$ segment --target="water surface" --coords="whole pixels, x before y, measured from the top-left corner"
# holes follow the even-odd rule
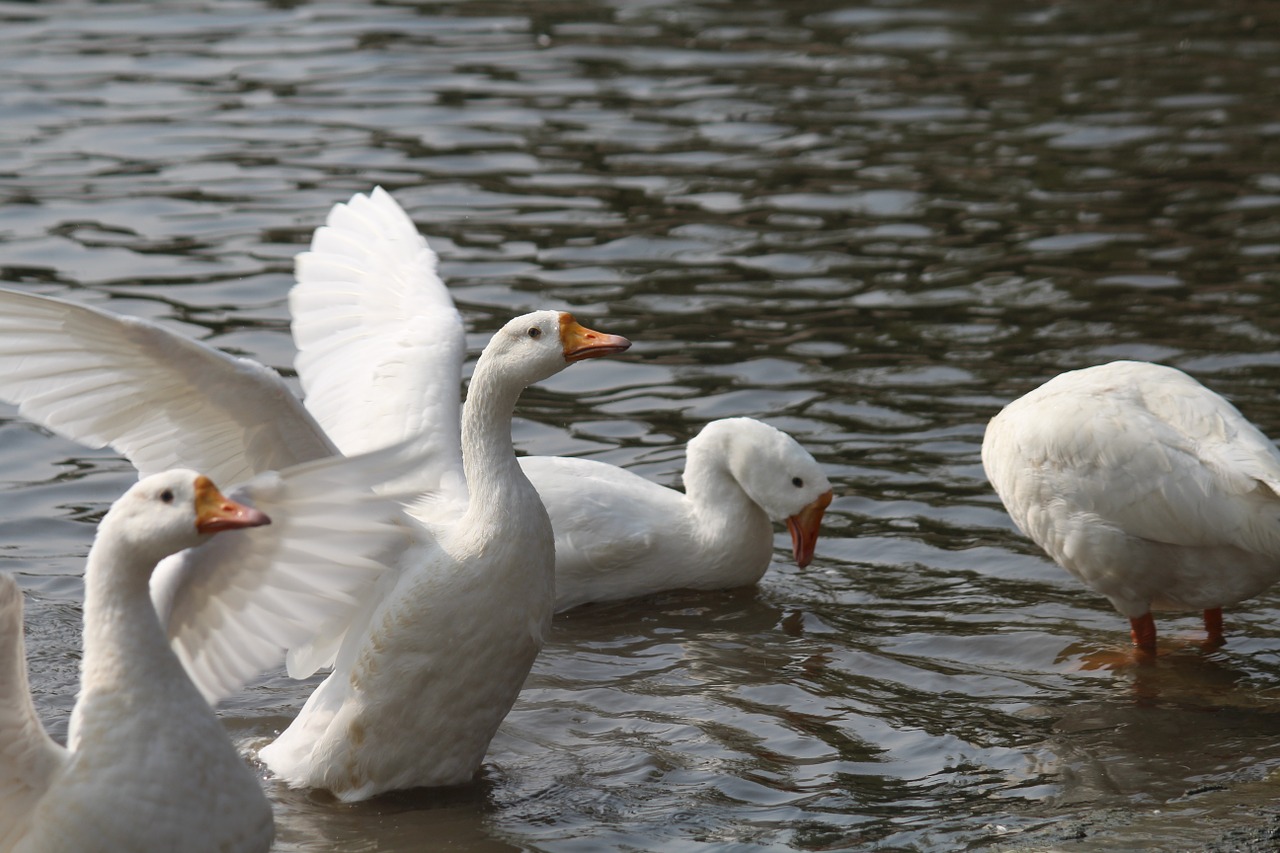
[[[1194,848],[1275,815],[1267,775],[1280,765],[1280,598],[1273,592],[1228,612],[1228,646],[1202,651],[1195,614],[1160,619],[1165,655],[1155,669],[1088,669],[1089,656],[1127,643],[1126,621],[1051,564],[1013,528],[980,471],[981,431],[1000,406],[1060,371],[1123,357],[1174,363],[1230,398],[1265,431],[1280,436],[1277,287],[1280,283],[1280,36],[1270,4],[927,2],[589,0],[573,3],[0,3],[0,282],[157,320],[218,347],[291,370],[286,304],[292,260],[333,203],[378,184],[391,189],[431,240],[478,349],[507,317],[536,308],[562,308],[637,343],[621,360],[580,364],[525,394],[515,432],[521,452],[591,456],[677,486],[685,442],[709,418],[758,416],[792,433],[826,465],[837,490],[814,565],[797,570],[779,528],[777,560],[758,588],[587,608],[562,616],[474,787],[397,795],[352,808],[263,781],[276,807],[280,850],[885,850]],[[0,408],[0,568],[18,573],[27,595],[33,687],[43,719],[64,735],[77,677],[82,566],[96,519],[135,476],[126,461],[51,436]],[[274,673],[222,707],[228,729],[247,750],[266,741],[294,715],[311,688]]]

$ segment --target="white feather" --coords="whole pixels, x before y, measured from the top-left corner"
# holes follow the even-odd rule
[[[256,474],[333,454],[334,446],[276,373],[253,361],[235,358],[149,322],[58,299],[0,289],[0,398],[18,405],[20,414],[70,439],[92,447],[109,446],[128,457],[143,476],[180,466],[200,470],[219,483],[241,482]]]
[[[341,452],[352,454],[408,440],[418,441],[423,463],[394,487],[416,491],[444,491],[450,501],[465,501],[460,444],[461,367],[466,353],[463,322],[436,271],[437,257],[390,194],[377,187],[369,196],[357,194],[348,203],[336,205],[313,237],[310,250],[296,257],[296,284],[289,295],[294,339],[298,349],[295,365],[305,393],[306,406]]]
[[[268,513],[273,523],[234,537],[219,537],[162,561],[151,581],[151,596],[175,651],[204,697],[212,704],[236,691],[249,679],[280,663],[289,649],[310,643],[325,626],[344,626],[413,541],[412,522],[402,514],[400,502],[372,491],[413,461],[404,445],[355,457],[337,457],[262,475],[228,493],[230,497]]]
[[[1232,405],[1179,370],[1159,365],[1124,361],[1064,373],[1008,405],[988,425],[981,454],[987,475],[1017,526],[1073,575],[1108,598],[1123,615],[1136,619],[1154,609],[1214,609],[1256,595],[1280,577],[1280,451]]]

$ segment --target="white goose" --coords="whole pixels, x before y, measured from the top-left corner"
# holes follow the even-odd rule
[[[214,714],[171,650],[148,595],[148,581],[158,562],[167,555],[198,546],[213,533],[268,524],[267,515],[224,498],[205,476],[179,469],[146,478],[127,491],[104,516],[88,558],[85,575],[84,642],[79,696],[72,714],[67,748],[55,744],[42,729],[29,693],[22,635],[22,596],[11,575],[0,575],[0,852],[23,853],[142,850],[225,851],[267,851],[274,835],[271,809],[254,773],[238,754]]]
[[[1210,644],[1222,643],[1222,607],[1253,597],[1280,579],[1280,451],[1228,402],[1177,369],[1148,363],[1121,361],[1061,374],[1005,407],[988,425],[981,453],[986,474],[1018,527],[1070,573],[1107,598],[1119,612],[1130,619],[1134,644],[1143,652],[1155,651],[1156,631],[1151,610],[1202,610]]]
[[[545,503],[556,532],[556,609],[563,610],[581,603],[635,597],[678,588],[712,589],[755,584],[768,567],[773,551],[770,521],[787,521],[796,561],[803,567],[811,560],[823,513],[831,499],[831,485],[812,457],[790,437],[762,423],[739,417],[711,423],[689,445],[685,496],[606,463],[556,457],[525,457],[519,462]],[[296,264],[297,284],[290,294],[293,333],[300,352],[296,365],[306,393],[306,407],[343,452],[357,452],[411,435],[428,425],[442,436],[430,479],[453,475],[462,465],[450,432],[458,422],[458,380],[465,349],[462,321],[436,269],[436,257],[409,218],[388,193],[378,189],[335,206]]]
[[[812,456],[787,434],[749,417],[711,421],[688,443],[683,494],[612,465],[589,460],[555,457],[525,457],[520,463],[546,504],[556,536],[556,608],[561,611],[581,604],[637,597],[668,589],[720,589],[755,584],[767,570],[774,551],[771,520],[785,520],[791,534],[794,559],[803,568],[812,560],[822,516],[833,495],[829,481]]]
[[[315,690],[292,725],[259,754],[271,770],[290,785],[324,788],[345,801],[361,800],[387,790],[467,783],[479,768],[489,741],[511,708],[543,642],[554,604],[554,537],[545,509],[514,458],[510,422],[518,396],[527,385],[553,375],[572,361],[623,351],[630,344],[623,338],[584,330],[567,314],[545,310],[515,319],[499,330],[476,363],[461,421],[462,477],[443,481],[439,492],[412,509],[429,534],[403,559],[344,635],[332,631],[314,648],[291,657],[291,673],[300,675],[333,659],[333,673]],[[341,640],[333,658],[333,641]]]
[[[296,575],[282,572],[225,608],[226,621],[190,619],[170,599],[171,577],[211,578],[218,560],[159,571],[151,587],[156,606],[167,618],[175,647],[209,697],[244,679],[243,671],[267,664],[282,645],[290,648],[290,672],[301,677],[336,661],[335,670],[280,741],[263,751],[264,761],[292,784],[326,786],[342,799],[357,800],[397,787],[450,784],[468,780],[478,767],[486,745],[517,694],[552,612],[552,535],[544,510],[515,461],[510,434],[511,413],[521,389],[581,359],[616,353],[630,345],[624,338],[591,332],[561,312],[543,311],[512,320],[498,332],[475,368],[460,449],[441,450],[449,425],[433,431],[421,415],[401,429],[383,429],[385,440],[410,437],[397,458],[409,458],[390,493],[413,495],[408,543],[386,552],[373,583],[358,573],[348,604],[298,621],[279,618],[280,608],[315,583],[322,603],[343,596],[343,583],[326,576],[300,584]],[[20,413],[75,440],[124,452],[144,474],[163,466],[201,467],[226,478],[338,453],[325,434],[274,372],[251,361],[231,357],[150,323],[55,299],[0,290],[0,398],[18,403]],[[389,360],[358,365],[386,377],[418,369],[413,350],[397,351],[394,339],[383,337]],[[322,728],[324,749],[302,749],[302,731],[319,738]],[[388,419],[413,419],[414,406],[383,412]],[[430,315],[413,331],[432,335]],[[270,601],[272,616],[264,617],[255,606]],[[299,640],[292,627],[307,627],[307,643]]]

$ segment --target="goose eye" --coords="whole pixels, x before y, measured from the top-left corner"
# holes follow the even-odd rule
[[[174,493],[170,490],[167,489],[162,491],[159,496],[161,501],[165,503],[172,503],[174,500]]]
[[[792,484],[797,488],[800,488],[804,486],[804,482],[802,478],[798,477],[794,477],[792,480]]]
[[[536,339],[540,337],[542,333],[541,329],[537,327],[531,327],[528,331],[528,336],[531,338]]]

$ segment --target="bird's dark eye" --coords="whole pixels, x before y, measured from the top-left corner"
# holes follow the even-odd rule
[[[531,327],[528,331],[529,337],[535,339],[540,337],[542,333],[541,329],[537,327]]]
[[[165,503],[172,503],[174,500],[174,493],[170,490],[166,489],[160,493],[160,500]]]
[[[800,488],[804,486],[804,482],[802,478],[798,477],[794,477],[792,480],[793,486]]]

